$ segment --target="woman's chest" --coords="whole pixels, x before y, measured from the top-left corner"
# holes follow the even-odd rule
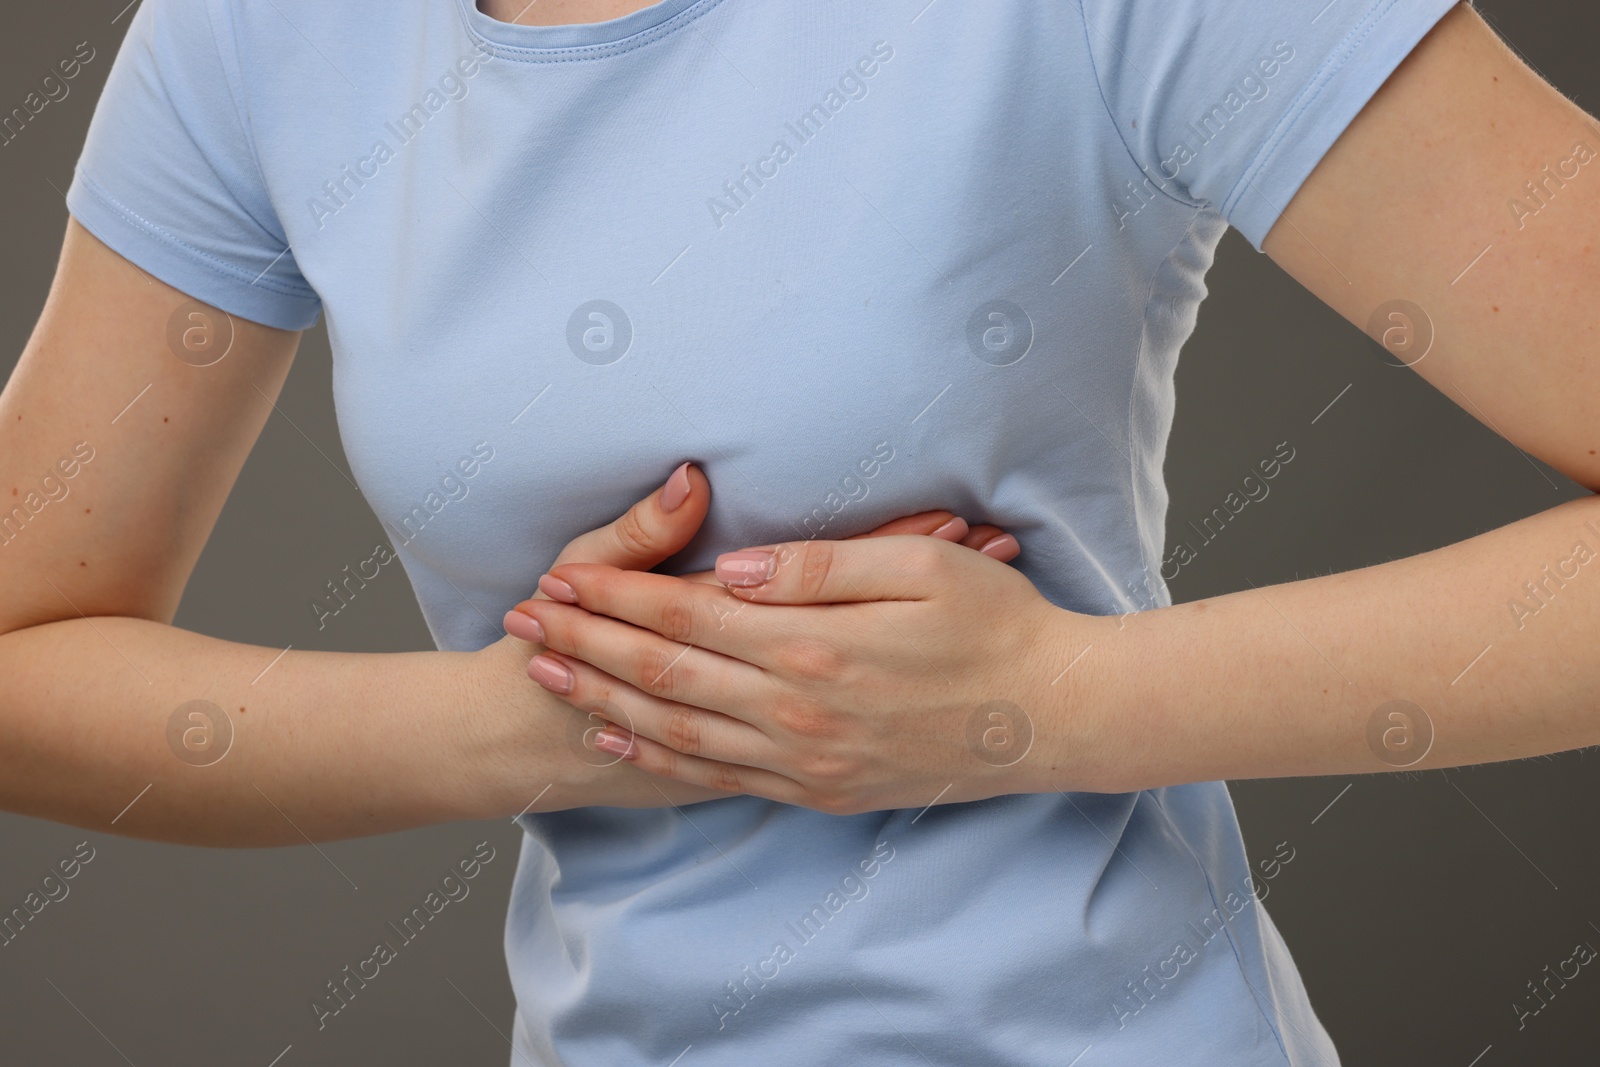
[[[734,89],[714,50],[645,68],[626,84],[599,77],[534,79],[507,59],[485,64],[469,94],[416,127],[387,123],[388,159],[371,149],[351,168],[337,212],[304,221],[296,258],[323,298],[335,356],[335,397],[344,445],[367,498],[398,537],[420,502],[448,500],[411,549],[498,558],[519,552],[538,568],[569,537],[613,518],[686,458],[698,461],[713,480],[714,511],[684,562],[701,564],[732,543],[853,533],[905,512],[947,506],[986,519],[1007,477],[1024,467],[1068,464],[1091,491],[1126,477],[1104,442],[1123,432],[1149,257],[1118,233],[1120,221],[1098,190],[1122,168],[1086,106],[1094,86],[1064,43],[1020,55],[1010,73],[979,67],[989,48],[931,52],[859,17],[840,21],[801,63],[769,43],[763,59],[724,37],[718,48],[762,73],[757,92]],[[473,449],[494,453],[472,478],[443,482]],[[975,34],[1009,32],[986,16]]]

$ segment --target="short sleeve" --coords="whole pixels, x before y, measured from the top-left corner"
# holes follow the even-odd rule
[[[236,54],[218,43],[233,41],[223,0],[146,0],[134,15],[95,110],[66,200],[70,213],[102,242],[156,277],[195,298],[243,318],[284,329],[305,329],[316,322],[322,304],[300,272],[264,185],[247,124]]]
[[[1178,200],[1216,210],[1259,250],[1269,230],[1313,169],[1385,80],[1457,0],[1065,0],[1079,5],[1104,102],[1132,156],[1156,185]]]

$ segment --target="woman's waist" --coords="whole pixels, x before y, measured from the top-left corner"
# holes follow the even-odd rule
[[[1109,933],[1128,915],[1209,907],[1211,887],[1248,876],[1242,851],[1206,844],[1239,839],[1237,823],[1222,783],[1201,783],[1163,792],[1164,807],[1151,792],[1119,794],[1063,793],[1000,796],[982,801],[836,816],[753,797],[738,797],[664,809],[585,808],[522,817],[528,834],[514,895],[526,922],[555,923],[568,933],[655,929],[671,940],[671,930],[721,929],[751,937],[807,916],[854,914],[859,948],[888,947],[947,929],[955,934],[1009,913],[1065,920],[1091,941]],[[1184,808],[1175,821],[1166,809]]]

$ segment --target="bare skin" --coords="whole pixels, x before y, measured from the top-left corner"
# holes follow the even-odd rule
[[[656,0],[530,0],[479,0],[478,8],[488,15],[500,21],[525,25],[549,26],[593,23],[620,18],[653,5]]]

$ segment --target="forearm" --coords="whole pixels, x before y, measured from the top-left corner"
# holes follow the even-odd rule
[[[1362,569],[1255,589],[1109,620],[1080,661],[1043,705],[1048,723],[1040,734],[1044,788],[1080,788],[1085,776],[1112,792],[1207,780],[1379,772],[1403,768],[1427,769],[1534,756],[1600,743],[1600,655],[1600,499],[1590,496],[1435,551]],[[1410,714],[1409,738],[1405,719],[1387,717],[1390,710]]]
[[[503,665],[455,652],[364,654],[272,649],[225,641],[141,619],[98,616],[44,624],[0,635],[0,793],[4,809],[119,834],[199,845],[272,846],[376,834],[455,819],[512,816],[543,792],[535,811],[602,803],[664,807],[670,800],[631,767],[591,767],[566,745],[573,711],[523,676],[508,680],[505,700],[482,677]],[[222,747],[230,723],[232,744]]]
[[[0,673],[8,682],[0,703],[0,802],[9,810],[105,831],[190,844],[266,846],[378,833],[465,816],[471,795],[450,760],[464,752],[463,727],[454,720],[463,703],[461,653],[352,654],[273,649],[225,641],[141,619],[100,616],[49,623],[0,635]],[[169,743],[169,722],[179,719]]]

